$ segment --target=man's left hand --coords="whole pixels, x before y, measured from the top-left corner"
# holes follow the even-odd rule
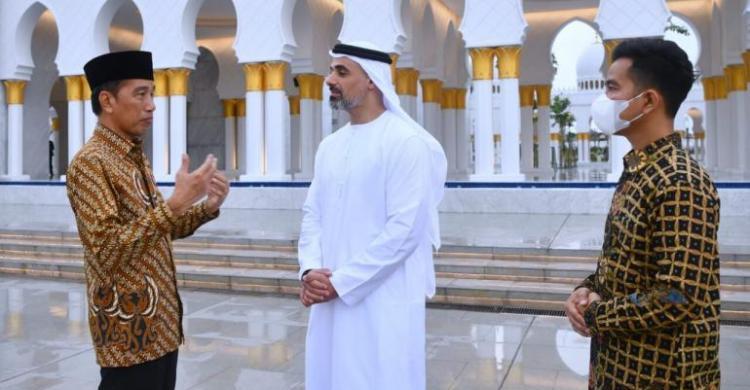
[[[229,192],[229,182],[223,173],[216,171],[213,176],[210,183],[206,205],[207,211],[211,214],[215,213],[223,203]]]
[[[302,280],[302,289],[300,299],[305,306],[309,306],[313,304],[326,302],[339,297],[334,287],[330,281],[331,271],[326,269],[315,269],[307,273]]]

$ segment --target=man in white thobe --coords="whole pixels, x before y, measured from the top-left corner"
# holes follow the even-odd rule
[[[402,110],[391,82],[390,57],[385,53],[377,51],[372,44],[362,42],[350,45],[337,45],[330,54],[334,57],[326,83],[331,91],[331,105],[349,112],[351,122],[323,140],[316,155],[314,176],[303,209],[304,213],[299,244],[300,276],[302,280],[301,302],[307,306],[312,305],[306,343],[306,390],[425,389],[425,299],[436,292],[432,249],[440,246],[437,207],[442,198],[447,166],[444,153],[439,143]]]

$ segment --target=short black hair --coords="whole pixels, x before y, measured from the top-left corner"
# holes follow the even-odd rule
[[[101,114],[102,110],[101,106],[99,102],[99,96],[102,91],[106,91],[116,95],[121,87],[122,80],[117,80],[113,81],[109,81],[102,84],[93,89],[91,99],[92,110],[97,117]]]
[[[633,61],[628,73],[637,86],[644,88],[653,88],[660,92],[665,102],[666,112],[671,118],[675,117],[680,106],[685,99],[696,79],[693,66],[685,52],[676,43],[659,38],[637,38],[625,40],[616,47],[612,54],[612,62],[623,57]]]

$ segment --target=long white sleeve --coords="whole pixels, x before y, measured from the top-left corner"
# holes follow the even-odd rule
[[[331,281],[339,296],[348,305],[353,305],[365,298],[372,291],[404,261],[412,255],[419,245],[426,237],[430,213],[431,178],[429,149],[425,142],[416,135],[404,141],[393,153],[387,164],[386,193],[386,205],[387,219],[382,232],[368,245],[366,249],[344,265],[333,271]]]
[[[320,205],[321,197],[319,186],[319,181],[316,174],[308,190],[306,200],[303,206],[303,217],[298,245],[299,279],[306,270],[313,269],[322,268],[321,234],[322,230],[320,222],[321,209]],[[315,159],[315,172],[320,172],[319,160],[322,148],[322,143]]]

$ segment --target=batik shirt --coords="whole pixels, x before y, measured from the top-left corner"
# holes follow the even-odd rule
[[[204,204],[196,205],[178,218],[173,215],[156,186],[149,163],[144,155],[141,143],[133,142],[102,126],[98,126],[92,138],[73,159],[67,173],[67,192],[76,220],[79,234],[84,250],[84,264],[87,290],[89,323],[98,365],[105,367],[125,367],[153,360],[177,349],[182,341],[182,305],[177,290],[175,266],[172,255],[172,240],[190,235],[202,224],[216,217],[218,212],[210,216]]]
[[[720,307],[717,232],[719,224],[719,198],[711,177],[682,149],[679,135],[674,134],[659,140],[641,151],[631,151],[625,158],[625,169],[617,186],[606,223],[604,243],[596,272],[587,278],[582,285],[598,293],[603,299],[590,305],[584,312],[584,318],[592,334],[591,389],[718,389],[720,382],[719,357],[719,323]]]

